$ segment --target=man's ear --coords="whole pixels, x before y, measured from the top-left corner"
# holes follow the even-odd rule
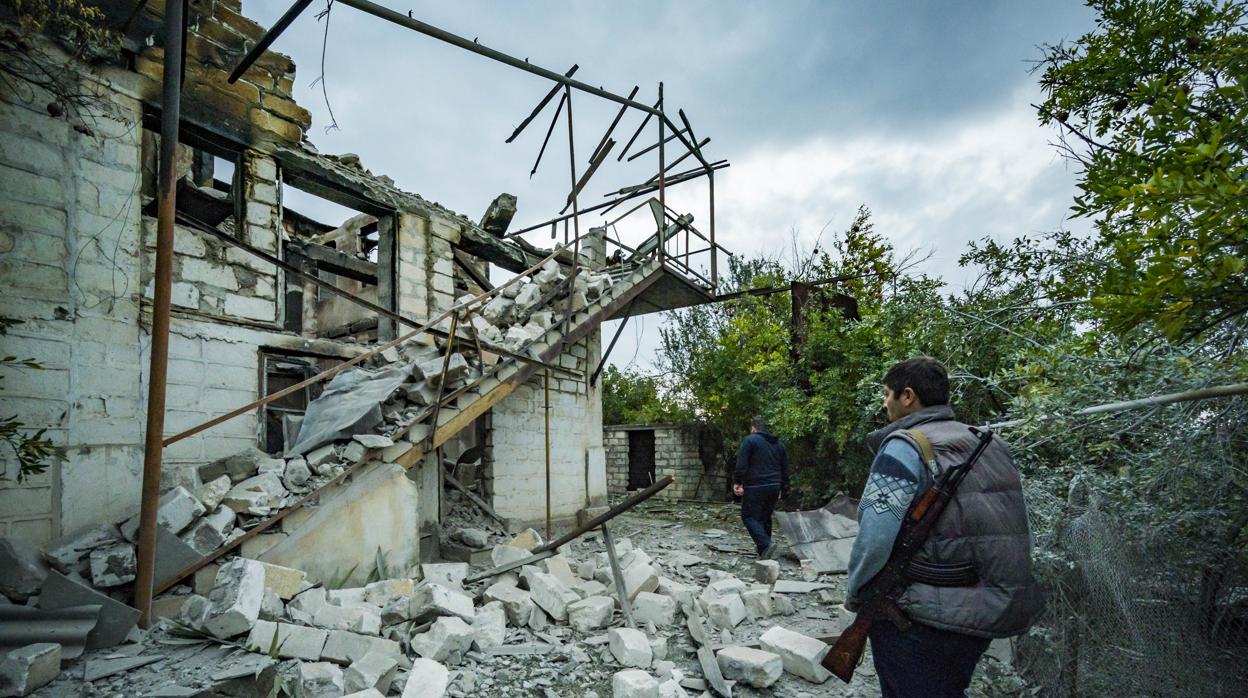
[[[902,392],[899,397],[899,401],[905,404],[912,402],[918,403],[917,395],[911,387],[907,386]]]

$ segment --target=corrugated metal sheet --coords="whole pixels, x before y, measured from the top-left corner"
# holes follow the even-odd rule
[[[14,605],[0,605],[0,654],[31,644],[49,642],[61,644],[61,655],[63,659],[71,659],[80,656],[85,648],[87,636],[99,620],[101,605],[89,605],[50,610]]]
[[[822,508],[810,511],[788,512],[775,511],[776,519],[795,554],[800,558],[813,560],[816,571],[838,573],[847,571],[850,552],[858,531],[855,501],[842,495],[834,499]]]

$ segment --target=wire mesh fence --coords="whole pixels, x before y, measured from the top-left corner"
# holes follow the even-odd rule
[[[1203,543],[1178,537],[1145,543],[1130,539],[1116,518],[1093,505],[1067,508],[1070,523],[1054,530],[1050,540],[1037,542],[1065,564],[1051,566],[1045,574],[1047,605],[1044,617],[1018,644],[1017,667],[1038,695],[1061,697],[1090,696],[1248,696],[1248,549],[1230,549],[1199,559],[1192,546]]]

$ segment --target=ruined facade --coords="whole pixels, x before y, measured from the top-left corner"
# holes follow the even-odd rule
[[[4,354],[38,358],[47,370],[7,372],[0,398],[30,429],[43,429],[67,454],[43,474],[18,483],[12,476],[0,483],[0,536],[22,537],[39,544],[90,524],[123,521],[137,510],[140,489],[155,241],[154,181],[162,55],[157,22],[163,3],[154,1],[126,35],[129,65],[84,70],[82,80],[105,98],[113,114],[84,133],[47,113],[44,94],[0,95],[0,315],[20,321],[4,338]],[[179,211],[194,218],[231,208],[214,227],[254,250],[275,256],[415,321],[431,319],[463,295],[481,294],[488,261],[516,273],[541,260],[546,253],[502,241],[468,218],[394,187],[391,179],[369,173],[353,156],[322,156],[305,139],[311,117],[291,97],[295,66],[283,55],[268,51],[236,84],[225,81],[229,70],[264,30],[243,16],[239,0],[194,2],[187,42]],[[180,432],[324,370],[408,329],[330,294],[234,245],[182,224],[176,227],[165,435]],[[484,446],[479,492],[515,528],[545,520],[545,463],[541,427],[547,389],[539,372],[443,446],[440,454],[451,461],[472,445]],[[595,324],[551,360],[582,377],[552,374],[549,383],[550,414],[558,433],[551,446],[551,514],[557,525],[574,520],[579,510],[606,503],[599,392],[584,379],[599,360],[599,334]],[[397,476],[374,473],[346,485],[358,506],[338,513],[350,518],[395,512],[368,522],[406,557],[435,554],[441,503],[439,466],[432,453]],[[221,423],[165,449],[162,487],[200,488],[197,466],[253,446],[275,455],[285,442],[283,431],[319,392],[319,386]],[[292,187],[360,212],[346,221],[314,221],[282,200]],[[283,536],[317,519],[316,506],[282,523]],[[366,496],[361,482],[379,480]]]
[[[605,426],[603,436],[608,492],[618,494],[644,487],[657,480],[670,475],[675,481],[656,496],[661,498],[724,501],[730,499],[731,473],[720,455],[718,438],[697,424],[632,424]]]

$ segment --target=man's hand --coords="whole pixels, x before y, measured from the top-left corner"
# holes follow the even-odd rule
[[[740,484],[734,484],[733,489],[734,495],[739,496],[743,496],[744,492],[744,487]]]

